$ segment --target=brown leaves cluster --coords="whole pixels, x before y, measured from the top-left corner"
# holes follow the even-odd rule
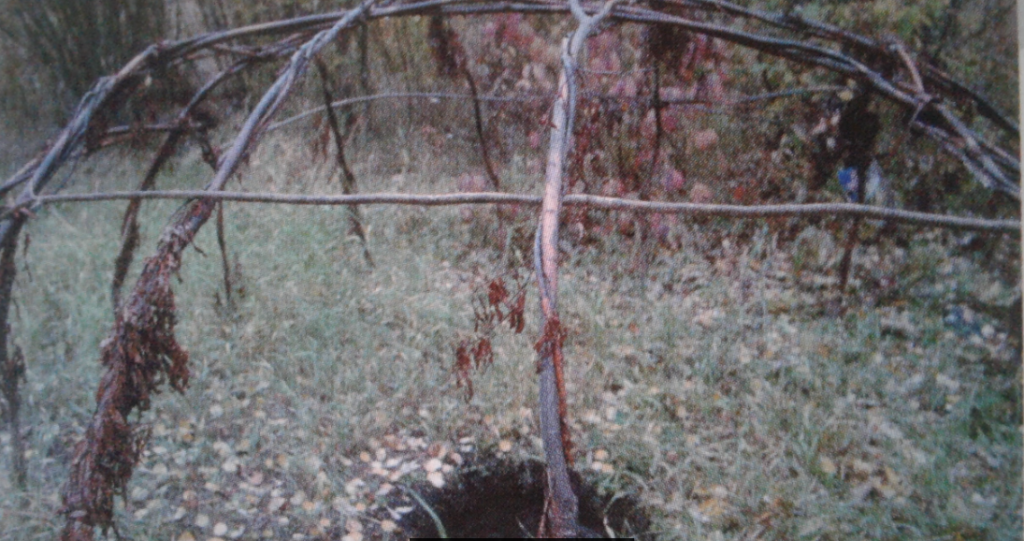
[[[456,361],[455,370],[457,378],[457,387],[461,389],[464,385],[467,389],[467,400],[472,398],[474,393],[472,381],[470,375],[470,370],[475,366],[476,370],[489,365],[493,362],[493,352],[490,339],[486,337],[480,337],[475,346],[468,340],[463,340],[456,349]]]
[[[520,287],[519,291],[510,302],[510,296],[502,279],[498,278],[491,281],[488,286],[488,304],[485,310],[476,314],[477,323],[476,327],[478,330],[482,322],[491,325],[507,322],[511,330],[518,334],[522,332],[524,327],[525,290]]]
[[[105,531],[113,525],[114,495],[124,496],[126,485],[145,445],[147,433],[129,424],[128,417],[135,410],[147,410],[150,405],[150,397],[165,381],[181,393],[187,387],[189,376],[187,351],[178,344],[174,335],[176,306],[170,280],[180,267],[182,251],[191,241],[199,227],[208,219],[214,206],[212,202],[199,202],[188,207],[179,217],[177,224],[166,232],[155,255],[147,261],[132,295],[121,308],[110,336],[102,342],[102,363],[106,368],[97,392],[97,407],[84,439],[76,446],[68,481],[64,488],[62,513],[68,518],[61,538],[65,540],[92,540],[95,525]]]
[[[455,351],[455,363],[454,370],[457,379],[456,383],[458,388],[467,387],[467,400],[473,397],[473,389],[470,371],[474,368],[478,369],[490,365],[493,361],[492,339],[495,329],[506,323],[512,331],[518,334],[523,331],[525,323],[524,311],[526,298],[525,291],[525,281],[521,283],[517,280],[517,293],[510,294],[503,279],[499,277],[488,282],[486,295],[481,294],[474,308],[474,338],[461,340]]]

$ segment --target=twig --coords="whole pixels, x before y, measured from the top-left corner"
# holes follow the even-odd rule
[[[489,152],[489,147],[484,128],[479,98],[476,84],[469,67],[468,60],[463,63],[463,73],[471,93],[474,114],[475,126],[481,149],[482,158],[484,162],[486,172],[494,190],[499,192],[501,187],[499,178],[496,173],[491,160]]]
[[[336,162],[342,172],[341,182],[343,194],[348,195],[356,193],[357,187],[356,178],[347,163],[345,156],[345,136],[341,132],[334,109],[330,105],[333,101],[330,89],[327,69],[322,60],[316,59],[316,65],[320,75],[326,115],[335,142]],[[355,234],[360,241],[363,249],[364,259],[369,267],[375,267],[369,250],[365,233],[357,206],[347,206],[346,211],[349,224],[349,232]],[[348,131],[354,123],[354,113],[349,111],[348,122],[346,122],[346,131]]]
[[[234,310],[234,305],[232,295],[232,285],[225,238],[223,211],[223,201],[217,205],[216,228],[216,233],[218,245],[220,250],[224,285],[225,289],[226,307],[229,312]]]
[[[258,58],[250,57],[221,72],[203,86],[180,112],[171,126],[169,134],[157,152],[155,157],[136,191],[148,191],[153,188],[157,174],[171,157],[187,133],[187,126],[194,111],[209,95],[216,87]],[[121,234],[122,241],[118,256],[115,260],[114,273],[111,284],[111,297],[113,309],[117,310],[120,304],[120,293],[140,239],[140,234],[137,220],[142,200],[136,198],[129,201],[122,219]],[[211,165],[216,171],[216,162]]]
[[[20,407],[21,403],[20,388],[21,381],[24,377],[25,369],[24,359],[20,350],[16,345],[12,355],[9,349],[11,327],[8,323],[9,312],[12,299],[12,292],[16,271],[15,259],[18,232],[28,215],[15,218],[13,235],[8,236],[0,247],[0,373],[3,398],[6,405],[4,417],[10,434],[11,448],[11,466],[10,473],[13,486],[23,492],[27,486],[27,468],[24,455],[24,441],[20,427]]]

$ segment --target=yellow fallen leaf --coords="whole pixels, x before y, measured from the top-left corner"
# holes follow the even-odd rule
[[[837,471],[837,467],[835,463],[829,458],[825,456],[819,456],[819,466],[822,472],[830,476],[835,475]]]
[[[700,513],[709,519],[714,519],[724,515],[727,511],[727,503],[723,500],[719,498],[711,498],[701,503],[699,507]]]
[[[396,523],[390,520],[383,520],[380,524],[381,529],[386,533],[393,532],[397,527]]]
[[[177,539],[177,541],[196,541],[196,540],[195,536],[191,533],[187,531],[181,534]]]
[[[507,452],[511,450],[512,448],[512,442],[508,440],[501,440],[499,443],[498,447],[501,452]]]

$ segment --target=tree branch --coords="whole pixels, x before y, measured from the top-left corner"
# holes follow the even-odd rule
[[[1017,220],[986,219],[926,213],[892,208],[846,203],[755,205],[704,204],[645,201],[581,194],[569,194],[562,197],[562,204],[600,210],[671,214],[689,217],[727,217],[745,219],[776,217],[793,217],[832,216],[845,219],[859,217],[897,222],[911,225],[1020,234],[1021,222]],[[182,200],[201,199],[253,203],[324,206],[353,205],[443,206],[486,204],[536,206],[542,205],[542,197],[538,196],[493,192],[442,194],[371,193],[352,195],[316,195],[232,192],[210,192],[203,190],[154,190],[142,192],[114,192],[83,194],[63,194],[39,196],[31,206],[78,202],[95,202],[132,199],[161,199]],[[2,216],[7,217],[16,210],[9,210]]]

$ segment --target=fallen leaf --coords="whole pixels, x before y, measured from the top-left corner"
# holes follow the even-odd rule
[[[359,490],[359,488],[367,484],[362,482],[359,477],[356,477],[352,480],[345,484],[345,494],[348,494],[350,496],[354,496]]]
[[[717,498],[710,498],[699,505],[699,510],[701,514],[709,520],[713,520],[725,514],[728,509],[727,504],[723,499]]]
[[[222,464],[222,470],[229,473],[234,473],[238,471],[239,465],[239,461],[235,457],[231,457]]]
[[[287,500],[282,497],[272,497],[267,505],[267,512],[272,513],[277,511],[283,507]]]

